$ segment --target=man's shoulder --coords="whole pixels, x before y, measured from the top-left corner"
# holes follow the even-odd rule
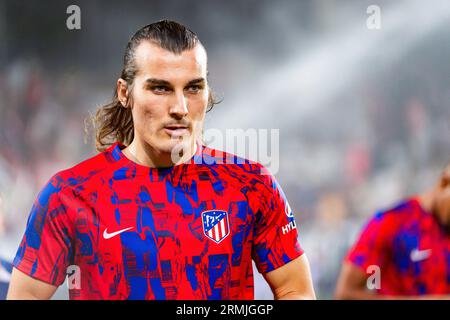
[[[51,180],[59,184],[63,187],[68,186],[74,186],[79,185],[91,180],[95,177],[101,176],[103,174],[115,168],[115,164],[117,163],[116,159],[113,159],[109,150],[96,154],[78,163],[71,167],[62,170],[53,175]]]
[[[259,180],[260,181],[271,181],[272,175],[266,167],[260,163],[237,155],[236,154],[204,146],[203,148],[202,157],[196,159],[196,163],[199,163],[219,169],[222,174],[227,175],[236,176]]]
[[[397,202],[387,208],[380,210],[374,215],[373,220],[376,221],[383,221],[392,223],[396,222],[400,223],[404,223],[410,219],[414,219],[415,215],[417,211],[417,200],[413,197],[407,198]]]

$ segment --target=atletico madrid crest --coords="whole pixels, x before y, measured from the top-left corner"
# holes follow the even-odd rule
[[[220,243],[223,239],[227,237],[229,233],[229,227],[228,212],[221,210],[208,210],[210,211],[205,211],[201,213],[202,219],[203,229],[205,236],[217,243]]]

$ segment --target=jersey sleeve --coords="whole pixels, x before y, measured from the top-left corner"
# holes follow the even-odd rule
[[[350,263],[365,270],[371,265],[374,265],[380,267],[384,265],[389,258],[391,245],[390,244],[395,226],[390,216],[384,212],[379,212],[369,221],[360,234],[358,239],[351,249],[349,251],[345,260]]]
[[[282,189],[275,179],[267,170],[263,168],[263,181],[262,188],[258,192],[260,205],[256,215],[254,227],[254,235],[252,253],[252,257],[255,262],[257,268],[260,273],[266,273],[278,268],[300,256],[304,253],[298,242],[298,233],[294,215],[289,205]]]
[[[67,197],[62,194],[62,180],[54,175],[41,191],[33,204],[28,220],[25,232],[13,263],[15,268],[34,278],[53,285],[58,286],[62,284],[66,275],[66,270],[72,260],[73,252],[72,238],[73,227],[66,209]]]

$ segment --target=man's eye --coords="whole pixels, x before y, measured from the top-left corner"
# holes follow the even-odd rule
[[[197,85],[193,85],[191,86],[190,86],[187,88],[189,92],[194,93],[196,93],[202,89],[201,86]]]
[[[152,89],[151,90],[156,93],[164,93],[169,91],[169,88],[168,88],[164,86],[154,86],[150,88]]]

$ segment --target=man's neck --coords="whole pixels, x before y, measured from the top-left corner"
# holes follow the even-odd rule
[[[433,196],[434,198],[433,191],[431,190],[428,191],[423,193],[418,196],[418,201],[423,210],[429,213],[434,214],[433,211]]]
[[[187,148],[186,152],[179,157],[174,161],[172,158],[172,152],[164,152],[156,149],[145,143],[140,143],[135,139],[129,146],[122,150],[123,154],[130,160],[140,165],[153,168],[162,168],[171,167],[188,161],[196,153],[197,147],[195,142]]]
[[[435,196],[436,190],[432,189],[420,195],[419,194],[418,200],[423,210],[435,216],[441,225],[445,228],[447,232],[450,232],[450,225],[448,225],[448,223],[442,215],[437,208],[436,209],[434,198],[435,200]]]

